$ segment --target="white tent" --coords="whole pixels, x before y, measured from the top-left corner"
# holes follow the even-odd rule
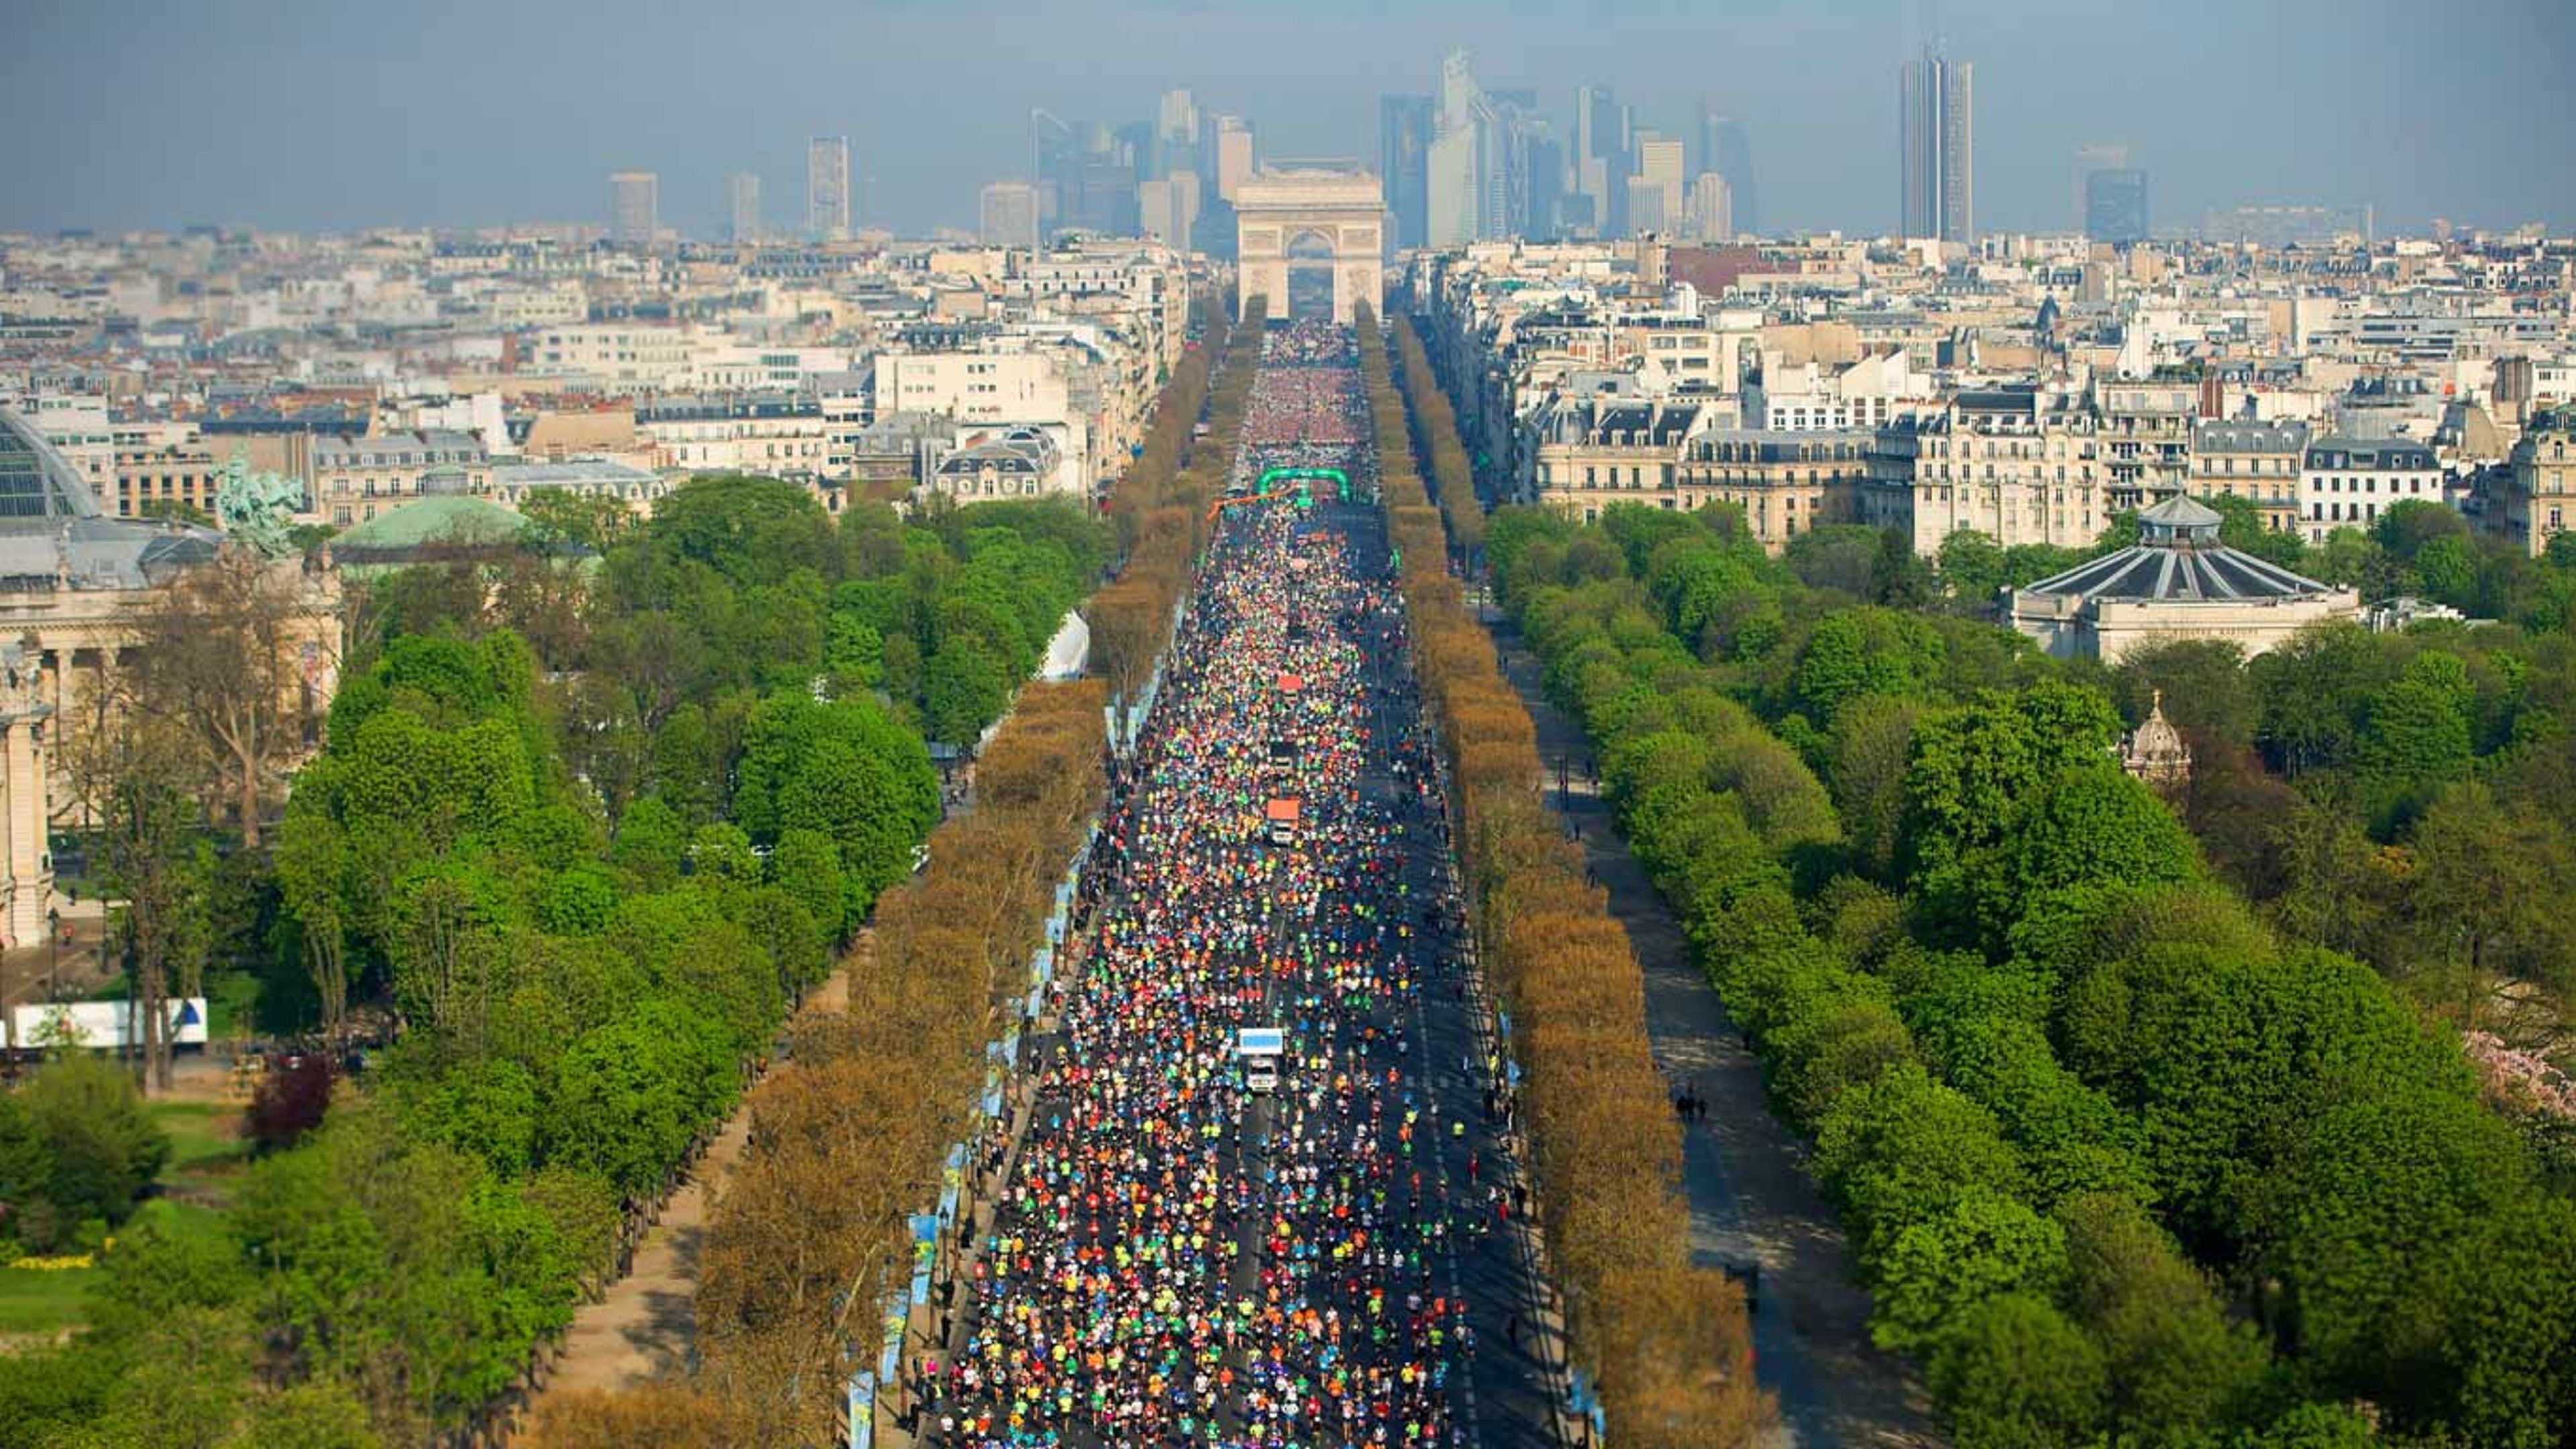
[[[1077,678],[1085,672],[1090,646],[1090,633],[1086,622],[1078,613],[1069,611],[1047,646],[1038,671],[1038,678],[1053,681]]]

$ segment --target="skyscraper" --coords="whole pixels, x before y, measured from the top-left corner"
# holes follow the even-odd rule
[[[1694,179],[1689,195],[1689,223],[1693,235],[1702,243],[1715,243],[1727,241],[1737,234],[1737,223],[1733,214],[1731,189],[1721,173],[1714,171],[1703,171]]]
[[[1158,100],[1156,128],[1159,135],[1167,144],[1175,141],[1195,145],[1200,129],[1200,114],[1190,90],[1183,88],[1165,92]]]
[[[1565,213],[1564,150],[1559,140],[1546,128],[1543,117],[1534,118],[1522,141],[1522,167],[1527,178],[1523,220],[1519,223],[1520,234],[1531,239],[1551,240],[1562,234]]]
[[[1185,170],[1205,181],[1208,168],[1204,152],[1202,114],[1189,90],[1178,89],[1164,93],[1158,101],[1155,128],[1157,145],[1146,175],[1162,177]]]
[[[760,177],[753,172],[734,173],[729,182],[729,239],[738,243],[756,242],[760,233]]]
[[[985,245],[1034,249],[1041,239],[1037,191],[1029,182],[1006,180],[985,185],[980,194],[980,235]]]
[[[2116,244],[2145,242],[2149,234],[2148,178],[2144,171],[2136,168],[2096,169],[2087,179],[2086,234],[2092,241]]]
[[[1216,169],[1219,195],[1228,203],[1232,202],[1241,184],[1252,176],[1255,168],[1255,150],[1254,137],[1248,123],[1241,116],[1225,115],[1217,119]]]
[[[1608,88],[1588,85],[1576,89],[1573,149],[1569,159],[1574,191],[1589,200],[1594,234],[1605,238],[1623,235],[1626,229],[1626,183],[1631,145],[1629,114]]]
[[[1467,53],[1457,50],[1444,58],[1437,133],[1427,156],[1428,245],[1442,247],[1507,236],[1511,228],[1508,141],[1503,118],[1475,80]]]
[[[1713,105],[1704,104],[1701,123],[1702,170],[1718,174],[1725,181],[1733,219],[1729,234],[1760,232],[1748,127],[1741,121],[1718,112]]]
[[[1900,92],[1900,138],[1903,179],[1902,236],[1971,245],[1976,239],[1973,211],[1973,107],[1972,66],[1928,50],[1922,59],[1903,67]]]
[[[1683,219],[1685,198],[1684,145],[1679,138],[1666,138],[1650,132],[1638,132],[1635,144],[1636,160],[1635,183],[1630,186],[1631,230],[1640,235],[1652,230],[1669,236]],[[1647,192],[1654,193],[1653,214],[1657,221],[1652,227],[1636,215],[1637,198]]]
[[[1075,128],[1043,108],[1030,109],[1033,181],[1041,226],[1072,219],[1080,205],[1080,174],[1082,155]]]
[[[2130,149],[2127,145],[2095,142],[2078,147],[2073,154],[2071,224],[2079,229],[2087,226],[2089,209],[2089,181],[2094,172],[2127,168],[2130,163]]]
[[[808,234],[816,241],[845,241],[851,233],[851,196],[849,182],[849,149],[845,136],[814,137],[809,144],[807,181],[808,195]]]
[[[1191,248],[1203,206],[1203,190],[1197,171],[1175,165],[1166,179],[1169,190],[1171,217],[1174,230],[1169,239],[1174,248],[1186,250]]]
[[[624,171],[610,175],[611,195],[610,241],[621,245],[650,246],[658,236],[658,175],[647,171]]]
[[[1434,98],[1426,95],[1387,95],[1381,99],[1381,178],[1393,224],[1389,240],[1394,248],[1418,248],[1427,244],[1429,217],[1428,154],[1437,127]]]

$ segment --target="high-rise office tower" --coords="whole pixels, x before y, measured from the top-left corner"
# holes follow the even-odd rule
[[[733,174],[729,180],[729,240],[739,243],[756,242],[760,233],[760,177],[755,173],[743,172]]]
[[[1737,234],[1737,225],[1733,213],[1731,189],[1721,173],[1714,171],[1703,171],[1694,180],[1689,194],[1688,219],[1692,234],[1702,243],[1717,243],[1727,241]]]
[[[1701,127],[1701,170],[1718,174],[1726,183],[1733,222],[1728,235],[1760,232],[1749,131],[1744,122],[1718,112],[1713,105],[1703,104]]]
[[[985,245],[1034,249],[1040,242],[1040,224],[1037,190],[1031,183],[1007,179],[986,185],[980,194],[980,236]]]
[[[1589,200],[1595,234],[1604,238],[1622,235],[1626,231],[1625,179],[1629,174],[1631,117],[1608,88],[1588,85],[1576,89],[1573,147],[1569,162],[1574,190]]]
[[[1177,89],[1164,93],[1158,100],[1155,125],[1156,146],[1147,175],[1161,177],[1186,170],[1200,177],[1203,191],[1208,169],[1203,138],[1202,113],[1189,89]]]
[[[808,236],[817,241],[845,241],[851,234],[850,152],[845,136],[814,137],[809,144],[807,180],[808,198]]]
[[[1185,246],[1187,233],[1183,230],[1177,230],[1172,208],[1172,189],[1169,179],[1155,178],[1138,183],[1138,199],[1141,233],[1175,246]]]
[[[1624,184],[1627,195],[1626,209],[1631,235],[1640,238],[1655,236],[1669,238],[1679,217],[1667,211],[1667,188],[1642,176],[1632,176]]]
[[[1041,225],[1070,221],[1079,211],[1081,151],[1075,127],[1042,108],[1032,108],[1030,114],[1033,181]]]
[[[1388,95],[1381,98],[1381,179],[1392,222],[1389,239],[1393,248],[1418,248],[1427,244],[1429,212],[1427,156],[1436,132],[1435,100],[1428,95]]]
[[[1158,134],[1167,142],[1177,141],[1189,144],[1195,144],[1199,131],[1200,114],[1190,90],[1183,88],[1165,92],[1158,100],[1156,126]]]
[[[610,240],[620,245],[650,246],[658,237],[658,175],[648,171],[624,171],[610,175],[611,197]]]
[[[1241,184],[1253,175],[1255,167],[1255,141],[1248,122],[1239,116],[1226,115],[1218,117],[1216,154],[1217,184],[1220,197],[1230,204]]]
[[[1508,236],[1512,221],[1510,210],[1509,140],[1504,119],[1476,81],[1466,51],[1455,51],[1444,59],[1437,133],[1427,156],[1428,244],[1437,248]]]
[[[1544,241],[1558,237],[1563,231],[1565,206],[1565,163],[1563,146],[1539,118],[1524,136],[1522,169],[1526,177],[1524,213],[1519,229],[1521,236]]]
[[[1685,194],[1685,148],[1680,138],[1666,138],[1652,132],[1638,132],[1635,139],[1636,167],[1633,179],[1657,194],[1653,210],[1658,222],[1651,228],[1633,214],[1640,191],[1635,185],[1630,186],[1631,232],[1640,235],[1653,231],[1669,235],[1683,221]]]
[[[2147,240],[2149,233],[2148,177],[2142,169],[2126,168],[2095,170],[2087,179],[2086,234],[2092,241],[2126,245]]]
[[[2130,149],[2127,145],[2095,142],[2078,147],[2073,154],[2071,224],[2079,229],[2086,227],[2089,211],[2089,179],[2095,172],[2127,168],[2130,164]]]
[[[1970,63],[1949,60],[1934,50],[1903,68],[1900,91],[1900,138],[1903,179],[1902,225],[1904,238],[1936,238],[1947,243],[1973,244],[1976,239],[1973,210],[1973,77]]]
[[[1202,209],[1204,192],[1198,174],[1193,170],[1176,166],[1166,178],[1170,191],[1171,220],[1174,227],[1170,240],[1174,247],[1185,250],[1191,248]]]

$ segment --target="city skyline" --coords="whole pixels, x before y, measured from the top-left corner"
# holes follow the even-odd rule
[[[2142,15],[2095,3],[2028,27],[2034,4],[1861,3],[1818,15],[1762,4],[1718,15],[1615,0],[1575,18],[1432,3],[1386,19],[1333,0],[1303,19],[1240,0],[1147,10],[1140,25],[1109,28],[1023,5],[936,10],[904,4],[748,18],[710,36],[665,17],[595,28],[580,8],[525,15],[469,1],[445,30],[386,16],[310,15],[295,55],[366,58],[358,67],[298,67],[295,87],[261,79],[275,47],[247,50],[246,8],[153,9],[153,23],[104,31],[89,11],[29,16],[0,115],[56,142],[23,158],[20,182],[0,204],[0,228],[170,229],[194,223],[309,230],[595,220],[598,178],[619,170],[657,173],[662,224],[687,236],[720,236],[729,220],[729,178],[747,171],[772,195],[800,196],[806,142],[841,134],[868,157],[864,224],[908,234],[975,227],[982,184],[1025,170],[1028,108],[1097,117],[1151,116],[1162,92],[1188,87],[1205,110],[1246,116],[1269,155],[1341,155],[1377,163],[1383,94],[1424,94],[1448,50],[1467,49],[1488,92],[1530,90],[1567,136],[1577,85],[1604,83],[1662,135],[1697,137],[1705,105],[1750,131],[1766,230],[1892,234],[1899,168],[1886,116],[1890,72],[1932,39],[1978,68],[1976,225],[1985,232],[2064,229],[2068,150],[2088,136],[2120,137],[2156,179],[2158,217],[2183,225],[2212,209],[2273,203],[2372,207],[2386,230],[2423,230],[2435,216],[2484,227],[2576,222],[2576,176],[2526,163],[2576,144],[2569,77],[2550,60],[2576,46],[2576,21],[2562,5],[2517,4],[2479,29],[2492,45],[2394,3],[2349,9],[2302,2],[2243,17],[2209,5]],[[603,75],[684,53],[712,79],[681,108],[637,89],[501,80],[460,41],[506,15],[534,56],[577,55]],[[1020,88],[962,107],[927,90],[938,56],[988,63]],[[757,50],[781,73],[758,97],[736,97],[716,80]],[[133,83],[101,89],[51,58],[105,50]],[[424,115],[397,102],[433,80],[459,102]],[[2475,96],[2476,106],[2386,106],[2387,94]],[[851,66],[852,84],[821,84],[823,60]],[[2090,43],[2122,64],[2069,63]]]

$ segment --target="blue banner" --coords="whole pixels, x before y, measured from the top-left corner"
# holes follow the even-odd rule
[[[847,1415],[849,1427],[848,1449],[871,1449],[873,1442],[873,1404],[877,1380],[873,1371],[862,1370],[852,1375],[847,1387]]]

